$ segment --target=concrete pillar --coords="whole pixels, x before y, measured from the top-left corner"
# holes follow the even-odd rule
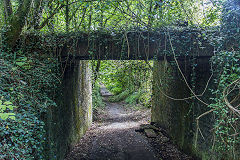
[[[68,65],[65,71],[62,87],[63,94],[60,100],[59,108],[57,109],[56,113],[52,113],[57,115],[58,119],[57,123],[59,131],[55,131],[55,139],[57,146],[58,159],[63,159],[65,155],[80,139],[85,133],[88,128],[92,122],[92,91],[91,76],[91,72],[89,67],[89,63],[86,59],[81,61],[77,61],[70,65]]]
[[[154,61],[153,84],[153,95],[152,118],[152,122],[156,122],[164,128],[174,139],[180,147],[184,147],[184,143],[186,135],[185,136],[186,130],[188,130],[190,126],[191,116],[188,114],[190,110],[190,106],[189,104],[191,100],[178,100],[189,96],[190,92],[185,83],[183,79],[177,69],[177,67],[166,60],[160,61]],[[187,73],[187,79],[189,79],[189,71],[183,69],[183,72]]]
[[[197,149],[194,145],[196,132],[196,117],[209,110],[211,110],[208,107],[200,102],[195,98],[191,99],[179,100],[193,96],[189,88],[191,87],[197,95],[201,94],[204,90],[211,74],[210,69],[209,58],[201,58],[194,61],[196,65],[194,72],[189,60],[178,60],[179,66],[185,77],[185,81],[180,73],[178,68],[175,62],[170,62],[166,60],[154,61],[153,84],[153,95],[152,118],[151,120],[162,126],[176,144],[183,150],[188,153],[196,156],[200,158],[211,155],[210,151],[211,145],[212,147],[211,141],[213,134],[211,130],[213,126],[212,119],[212,114],[207,115],[200,119],[200,127],[203,134],[205,138],[205,140],[200,136],[198,136],[197,143]],[[208,88],[200,98],[209,104],[210,98],[208,97],[212,97]],[[212,82],[211,80],[208,87],[213,87]],[[189,87],[186,85],[186,81],[189,85]]]

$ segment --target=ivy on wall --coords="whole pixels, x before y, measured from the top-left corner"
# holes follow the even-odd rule
[[[223,51],[215,55],[212,59],[214,67],[214,71],[217,76],[215,79],[215,83],[217,87],[216,89],[212,89],[212,93],[216,96],[212,99],[214,103],[209,106],[214,109],[215,121],[214,129],[215,135],[215,144],[214,149],[222,151],[229,151],[234,158],[237,154],[237,147],[240,143],[240,137],[238,133],[240,130],[238,123],[239,123],[240,109],[239,111],[240,98],[239,100],[240,92],[240,61],[239,63],[240,55],[240,51]]]
[[[22,44],[21,48],[15,51],[3,50],[0,51],[0,116],[0,159],[54,159],[55,153],[51,153],[51,148],[54,142],[49,139],[47,118],[47,114],[51,108],[57,107],[56,100],[57,91],[61,80],[60,74],[59,63],[57,57],[52,56],[48,49],[43,47],[32,40],[32,44],[30,43],[27,45]]]

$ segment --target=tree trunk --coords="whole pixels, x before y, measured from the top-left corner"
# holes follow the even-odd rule
[[[34,11],[33,18],[32,22],[31,27],[34,27],[35,30],[39,25],[41,19],[42,11],[42,6],[43,0],[34,0],[34,8],[35,6]]]
[[[4,39],[8,46],[9,47],[11,48],[15,46],[16,42],[19,38],[23,28],[25,24],[25,21],[29,12],[31,3],[32,0],[21,0],[17,10],[16,13],[11,15],[7,20],[6,24],[7,28],[5,33],[4,34]],[[9,0],[4,0],[7,1]]]
[[[12,14],[12,8],[11,1],[9,0],[3,0],[4,12],[5,21],[7,21],[8,17],[10,17]]]

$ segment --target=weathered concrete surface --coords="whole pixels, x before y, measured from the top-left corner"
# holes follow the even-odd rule
[[[184,80],[177,67],[176,64],[168,62],[167,60],[159,61],[154,61],[154,71],[153,78],[154,76],[153,93],[152,122],[156,122],[161,125],[172,138],[179,147],[186,152],[194,155],[201,159],[214,158],[214,154],[209,151],[212,146],[212,142],[213,134],[211,130],[213,127],[213,115],[211,114],[205,116],[200,119],[199,126],[205,139],[204,141],[199,132],[196,146],[194,146],[196,138],[196,117],[197,117],[206,111],[210,110],[207,106],[195,99],[187,98],[193,96],[190,90],[186,84],[187,81],[189,87],[193,88],[194,92],[198,95],[202,94],[199,98],[208,104],[211,96],[208,89],[204,92],[203,92],[205,88],[210,76],[211,76],[209,60],[208,58],[205,59],[199,59],[195,60],[196,65],[194,72],[193,71],[189,60],[179,61],[180,68],[183,73],[185,77],[186,81]],[[213,81],[209,81],[209,85],[211,85]]]
[[[61,104],[58,106],[61,106],[55,110],[53,114],[55,115],[55,130],[51,131],[53,132],[54,140],[57,146],[56,153],[59,160],[63,159],[65,155],[80,139],[85,133],[92,121],[92,92],[91,77],[91,73],[88,65],[88,61],[77,61],[72,64],[67,66],[66,71],[65,69],[64,79],[62,84],[63,88],[62,98],[59,100]]]
[[[184,27],[170,27],[166,28],[161,28],[161,29],[149,32],[147,31],[135,31],[124,33],[116,33],[94,32],[90,34],[82,33],[69,33],[68,35],[64,35],[58,36],[56,41],[61,41],[61,39],[70,39],[64,45],[62,49],[60,49],[62,57],[68,57],[69,55],[77,59],[91,59],[114,60],[136,60],[163,59],[164,55],[167,55],[167,57],[173,57],[171,47],[175,50],[176,54],[182,57],[190,56],[203,57],[212,56],[214,48],[208,41],[208,40],[204,35],[209,32],[209,34],[213,34],[212,31],[204,31],[204,33],[200,30],[192,28]],[[170,42],[170,38],[171,39],[172,47],[170,43]]]

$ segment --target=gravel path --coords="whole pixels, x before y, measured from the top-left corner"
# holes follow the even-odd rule
[[[159,132],[158,137],[154,138],[147,138],[144,134],[139,132],[135,132],[135,129],[138,129],[141,124],[145,124],[149,123],[150,119],[150,110],[146,109],[134,110],[124,106],[124,103],[111,103],[106,100],[106,107],[101,113],[97,115],[97,121],[94,122],[92,126],[82,138],[79,143],[75,146],[67,156],[65,160],[159,160],[191,160],[193,159],[181,152],[175,147],[167,137],[160,133]]]
[[[131,111],[124,108],[122,104],[118,103],[112,103],[106,102],[105,114],[99,116],[99,121],[94,123],[92,127],[70,153],[65,160],[157,160],[151,146],[148,142],[147,138],[141,134],[134,131],[143,123],[147,123],[149,118],[150,112],[145,109],[145,112],[141,111]]]

